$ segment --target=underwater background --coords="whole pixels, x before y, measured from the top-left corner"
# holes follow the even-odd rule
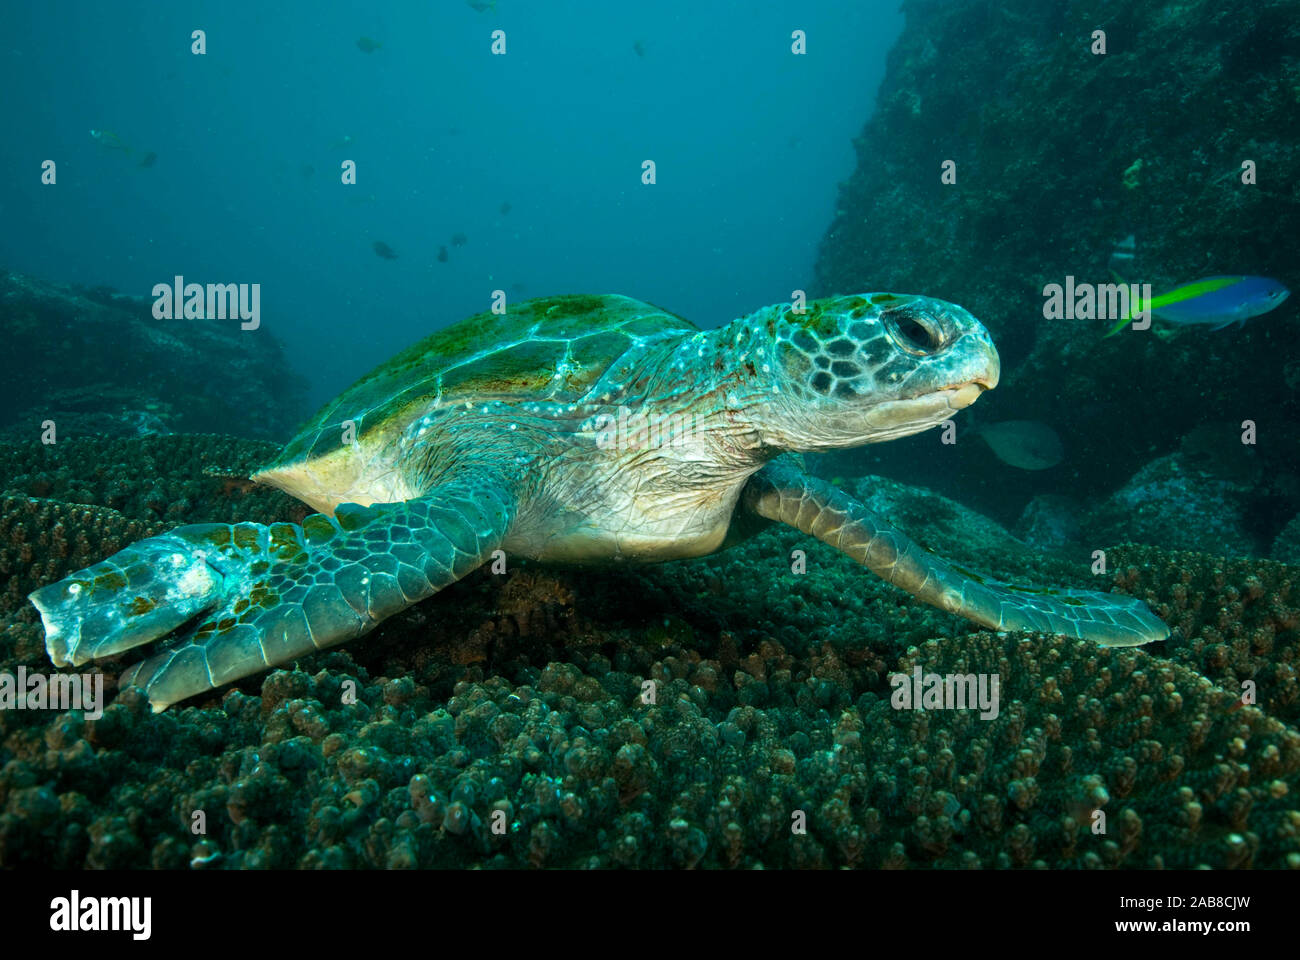
[[[1300,412],[1295,300],[1221,330],[1206,321],[1108,333],[1111,321],[1044,316],[1048,285],[1125,278],[1164,292],[1205,276],[1244,275],[1300,283],[1300,9],[1295,2],[955,0],[773,4],[671,2],[649,5],[442,1],[346,11],[309,4],[47,4],[9,11],[0,66],[7,130],[0,142],[0,327],[8,348],[0,390],[0,674],[52,670],[29,592],[177,523],[303,520],[305,504],[246,481],[318,406],[399,348],[487,306],[494,288],[522,297],[623,292],[713,328],[771,302],[877,290],[921,293],[963,304],[989,328],[1002,357],[1002,384],[943,431],[809,459],[809,464],[939,555],[1001,577],[1118,591],[1143,599],[1174,630],[1167,643],[1119,650],[1051,636],[994,634],[915,601],[822,544],[782,527],[714,557],[641,568],[574,569],[513,562],[506,577],[480,570],[352,643],[154,713],[138,691],[125,690],[94,720],[77,711],[0,710],[0,863],[8,867],[1183,867],[1300,869]],[[261,324],[154,319],[151,289],[179,274],[188,281],[261,284]],[[894,710],[890,676],[913,672],[998,674],[1000,712]],[[108,688],[135,655],[104,664]],[[511,825],[503,836],[484,828],[498,810]],[[807,551],[807,574],[791,575],[794,549]],[[495,29],[506,31],[507,54],[489,53]],[[644,679],[659,681],[655,704],[640,699]]]

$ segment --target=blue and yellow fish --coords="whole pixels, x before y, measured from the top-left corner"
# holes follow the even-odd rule
[[[1208,277],[1181,285],[1165,293],[1155,296],[1131,309],[1102,339],[1113,336],[1129,323],[1133,314],[1148,309],[1167,324],[1177,327],[1208,326],[1214,331],[1235,323],[1244,324],[1246,320],[1270,312],[1286,300],[1290,291],[1279,281],[1266,277],[1237,275]]]

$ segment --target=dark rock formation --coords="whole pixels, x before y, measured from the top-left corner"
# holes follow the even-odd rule
[[[125,296],[103,288],[86,289],[47,282],[14,273],[0,272],[0,330],[10,357],[22,357],[21,363],[8,363],[0,385],[0,434],[23,440],[39,437],[43,421],[54,420],[58,440],[94,435],[137,436],[181,432],[215,432],[285,441],[305,416],[305,380],[291,372],[282,345],[265,325],[250,331],[240,330],[240,320],[155,320],[151,299]]]
[[[866,472],[892,472],[964,499],[1009,523],[1036,493],[1055,493],[1086,499],[1107,493],[1206,419],[1255,420],[1261,466],[1286,473],[1300,441],[1300,406],[1292,384],[1297,298],[1241,329],[1189,332],[1172,339],[1128,331],[1103,342],[1104,321],[1043,319],[1043,287],[1072,275],[1082,282],[1109,283],[1110,255],[1121,238],[1135,234],[1137,256],[1125,271],[1157,291],[1207,275],[1241,273],[1275,276],[1296,289],[1300,241],[1300,23],[1293,0],[1268,0],[1247,6],[1202,0],[1172,5],[1160,0],[1109,3],[1098,0],[971,0],[904,3],[906,27],[889,60],[876,112],[857,141],[858,169],[841,187],[835,219],[821,246],[815,294],[880,290],[929,293],[965,305],[991,329],[1004,360],[1003,384],[976,407],[981,419],[1044,419],[1063,435],[1068,459],[1047,478],[1010,476],[1006,484],[987,481],[1012,472],[970,451],[889,447],[870,451]],[[1266,542],[1300,506],[1293,498],[1271,510],[1260,536]],[[1091,54],[1092,31],[1106,31],[1107,54]],[[1258,184],[1241,184],[1242,162],[1257,164]],[[941,163],[956,161],[956,184],[940,183]]]

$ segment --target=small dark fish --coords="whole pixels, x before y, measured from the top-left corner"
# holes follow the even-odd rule
[[[440,246],[437,257],[438,262],[445,263],[447,262],[449,258],[446,246]]]
[[[633,49],[637,56],[644,58],[646,54],[645,44],[639,40],[633,43]]]
[[[467,5],[477,12],[481,13],[490,11],[495,13],[496,7],[496,0],[466,0]]]
[[[988,445],[997,457],[1005,463],[1023,470],[1043,470],[1058,465],[1064,458],[1064,448],[1059,436],[1050,426],[1039,421],[1023,420],[1014,420],[982,425],[976,428],[978,434]]]
[[[119,136],[112,131],[98,130],[91,129],[90,134],[91,138],[93,139],[103,147],[110,150],[119,150],[129,154],[131,152],[131,148],[124,144]]]
[[[1134,234],[1129,234],[1117,244],[1110,256],[1109,265],[1113,270],[1118,266],[1131,265],[1136,255],[1136,239]]]
[[[511,291],[516,294],[521,294],[525,292],[527,288],[525,283],[521,282],[516,282],[511,285]]]
[[[303,179],[310,179],[313,175],[315,171],[313,166],[309,164],[304,164],[300,166],[299,171]]]
[[[510,203],[507,201],[501,202],[500,209],[500,214],[504,215],[508,214],[512,208]]]
[[[362,36],[356,42],[356,46],[363,52],[369,54],[381,48],[383,44],[367,36]]]
[[[152,167],[155,163],[158,155],[154,152],[150,151],[139,161],[138,166],[144,168]]]
[[[372,247],[377,255],[388,260],[393,260],[398,258],[398,254],[388,245],[382,241],[377,240],[372,243]]]
[[[467,242],[467,238],[464,233],[458,232],[452,236],[451,243],[453,246],[460,247],[465,246]]]

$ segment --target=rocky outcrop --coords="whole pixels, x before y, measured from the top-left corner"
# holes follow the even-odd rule
[[[291,371],[282,345],[265,325],[255,330],[241,331],[239,320],[157,320],[152,315],[152,300],[122,295],[105,288],[88,289],[49,282],[14,273],[0,272],[0,325],[8,352],[23,362],[8,364],[0,385],[0,434],[23,441],[40,436],[43,422],[54,421],[57,440],[94,435],[127,437],[183,432],[214,432],[285,441],[305,415],[305,381]]]
[[[906,448],[873,450],[869,471],[904,476],[1011,520],[1034,494],[1050,492],[1086,500],[1108,493],[1206,419],[1253,420],[1259,427],[1258,455],[1267,473],[1287,472],[1300,442],[1300,411],[1290,362],[1299,298],[1240,329],[1190,332],[1172,339],[1129,331],[1103,341],[1104,321],[1043,319],[1043,287],[1072,275],[1082,281],[1109,282],[1110,255],[1121,238],[1136,235],[1136,259],[1121,269],[1159,289],[1212,274],[1245,273],[1276,276],[1294,288],[1300,252],[1300,201],[1291,186],[1300,179],[1300,24],[1292,0],[1267,0],[1247,6],[1206,0],[1105,3],[1095,0],[968,0],[943,3],[910,0],[904,33],[890,55],[876,110],[857,141],[858,169],[841,186],[834,220],[821,245],[814,290],[817,295],[874,290],[923,292],[962,303],[989,326],[1003,357],[1003,382],[976,410],[981,419],[1039,419],[1052,425],[1065,439],[1067,460],[1036,490],[1014,477],[1015,508],[1003,506],[1004,486],[989,479],[1005,469],[992,460],[968,457],[958,470],[937,455],[918,467]],[[1256,185],[1241,183],[1242,163],[1250,160],[1259,172]],[[1106,31],[1106,55],[1089,51],[1097,29]],[[956,183],[940,183],[941,164],[955,162]],[[1294,500],[1277,525],[1300,508]]]

